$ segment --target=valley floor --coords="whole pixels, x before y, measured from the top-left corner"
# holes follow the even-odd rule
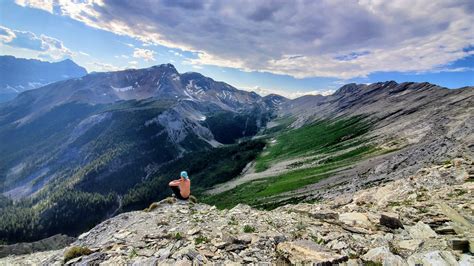
[[[157,264],[174,265],[188,265],[199,263],[250,264],[260,262],[271,264],[289,263],[293,264],[310,263],[339,263],[343,265],[474,265],[474,259],[474,184],[473,161],[459,158],[443,164],[420,169],[414,175],[378,186],[313,204],[304,203],[279,207],[270,211],[259,210],[240,204],[229,210],[221,210],[205,204],[177,203],[170,199],[153,204],[149,210],[124,213],[103,222],[77,239],[69,248],[20,256],[12,256],[0,259],[0,265],[33,264],[61,264],[72,246],[87,247],[88,255],[76,254],[67,264],[151,265]]]

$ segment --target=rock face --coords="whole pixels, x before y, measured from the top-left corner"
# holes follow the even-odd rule
[[[219,210],[212,206],[167,200],[158,203],[151,212],[139,211],[124,213],[103,222],[80,236],[71,246],[88,247],[94,253],[72,259],[69,264],[83,265],[89,263],[144,265],[181,265],[221,263],[226,264],[255,264],[259,263],[280,264],[285,263],[327,265],[337,263],[344,265],[380,264],[387,265],[469,265],[474,259],[467,251],[454,250],[451,242],[472,239],[472,232],[441,230],[437,229],[456,226],[457,221],[446,216],[438,203],[443,202],[451,207],[451,211],[469,222],[473,221],[474,183],[456,179],[458,172],[467,172],[472,166],[472,161],[463,160],[455,165],[431,166],[408,178],[390,182],[378,187],[362,190],[352,195],[352,200],[343,204],[333,201],[324,201],[313,204],[286,205],[270,211],[258,210],[245,205],[239,205],[229,210]],[[62,264],[66,249],[0,258],[0,265],[31,264]],[[390,223],[380,224],[382,215],[389,217]],[[404,226],[395,228],[385,226],[399,223]],[[385,190],[384,198],[375,196]],[[398,222],[392,223],[396,216]]]
[[[75,238],[64,235],[60,235],[58,234],[39,241],[34,242],[30,243],[19,243],[11,245],[0,245],[0,257],[5,257],[9,255],[18,255],[49,250],[60,249],[67,246],[73,242]]]

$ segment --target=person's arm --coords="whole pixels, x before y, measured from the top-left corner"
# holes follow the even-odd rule
[[[179,186],[180,182],[179,178],[178,180],[174,180],[169,183],[169,186]]]

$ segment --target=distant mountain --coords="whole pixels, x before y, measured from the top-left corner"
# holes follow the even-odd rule
[[[17,58],[12,56],[0,56],[0,102],[4,102],[13,99],[17,94],[27,90],[34,89],[45,85],[54,82],[71,78],[81,77],[87,74],[86,69],[78,65],[69,59],[53,63],[32,59]]]

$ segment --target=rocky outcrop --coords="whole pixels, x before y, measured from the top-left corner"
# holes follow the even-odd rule
[[[286,205],[270,211],[258,210],[245,205],[239,205],[229,210],[219,210],[212,206],[167,200],[158,203],[152,211],[139,211],[121,214],[100,224],[77,239],[71,246],[87,247],[94,253],[69,260],[68,264],[84,264],[101,263],[116,265],[131,264],[135,265],[174,264],[184,265],[221,263],[254,264],[261,262],[272,264],[307,264],[328,265],[336,263],[343,265],[379,264],[384,265],[473,265],[472,250],[458,249],[456,245],[473,239],[472,231],[455,231],[448,228],[458,228],[459,217],[469,224],[473,223],[474,183],[470,181],[468,174],[472,166],[472,161],[457,159],[454,163],[429,167],[418,171],[416,175],[351,194],[351,200],[341,201],[325,201],[313,204]],[[60,264],[63,260],[66,249],[0,259],[0,265],[22,264]],[[446,204],[450,209],[450,215],[446,215],[440,203]],[[457,218],[452,220],[453,213]]]
[[[16,255],[27,254],[35,252],[39,252],[43,251],[59,249],[63,248],[74,242],[75,238],[64,235],[59,234],[41,240],[29,243],[20,243],[9,245],[0,245],[0,258],[5,257],[9,255]]]

